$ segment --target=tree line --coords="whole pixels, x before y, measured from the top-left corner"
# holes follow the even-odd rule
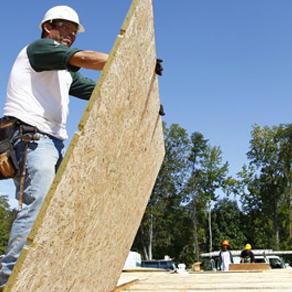
[[[142,221],[132,248],[142,254],[144,259],[163,259],[166,254],[178,262],[183,262],[189,265],[200,260],[200,254],[220,249],[222,240],[227,239],[231,242],[231,249],[242,249],[247,242],[257,249],[292,250],[292,124],[283,124],[273,127],[254,125],[251,132],[250,146],[247,153],[248,165],[243,165],[241,170],[233,177],[228,174],[229,168],[229,163],[222,160],[222,152],[219,146],[212,146],[209,141],[199,132],[195,132],[190,135],[177,124],[172,124],[169,128],[164,122],[164,134],[166,154]]]
[[[200,260],[200,254],[220,249],[222,240],[227,239],[231,242],[231,249],[243,249],[244,244],[249,243],[256,249],[292,250],[292,124],[282,124],[273,127],[254,125],[251,132],[251,138],[247,155],[248,163],[233,177],[228,174],[230,164],[222,160],[222,152],[219,146],[214,146],[199,132],[195,132],[190,135],[176,123],[168,127],[164,122],[164,134],[166,154],[133,245],[131,249],[140,252],[144,259],[162,259],[166,254],[178,262],[183,262],[189,265]],[[18,211],[11,210],[6,196],[0,196],[0,254],[5,253],[11,225]]]

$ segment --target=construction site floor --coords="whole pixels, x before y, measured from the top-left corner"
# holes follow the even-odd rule
[[[134,292],[149,292],[153,291],[158,292],[163,291],[188,292],[192,291],[197,292],[213,291],[220,292],[226,291],[237,292],[249,292],[253,291],[262,292],[267,292],[292,291],[292,269],[277,269],[266,271],[216,272],[202,272],[183,274],[179,274],[175,273],[171,274],[166,272],[128,272],[122,273],[118,286],[115,292],[125,291]]]

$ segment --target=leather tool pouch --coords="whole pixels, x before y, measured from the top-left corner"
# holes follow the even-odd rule
[[[17,123],[17,119],[8,117],[4,117],[0,119],[0,180],[12,178],[18,176],[20,171],[15,152],[13,145],[13,134],[17,127],[18,127]]]

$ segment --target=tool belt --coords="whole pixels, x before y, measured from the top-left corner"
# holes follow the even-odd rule
[[[13,145],[13,135],[15,131],[19,125],[17,123],[17,119],[9,117],[4,117],[0,119],[0,180],[6,179],[13,178],[19,175],[20,171],[15,152]]]
[[[13,117],[8,117],[4,116],[4,117],[0,119],[0,180],[12,178],[16,177],[20,175],[20,169],[16,155],[14,147],[14,140],[20,139],[25,145],[31,141],[35,141],[40,139],[37,127],[31,126]],[[17,136],[13,135],[17,129],[19,132]]]

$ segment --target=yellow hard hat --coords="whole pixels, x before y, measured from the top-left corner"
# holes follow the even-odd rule
[[[224,240],[222,243],[222,245],[230,246],[230,244],[228,240]]]
[[[246,244],[245,247],[245,249],[250,250],[252,249],[252,246],[250,244]]]

